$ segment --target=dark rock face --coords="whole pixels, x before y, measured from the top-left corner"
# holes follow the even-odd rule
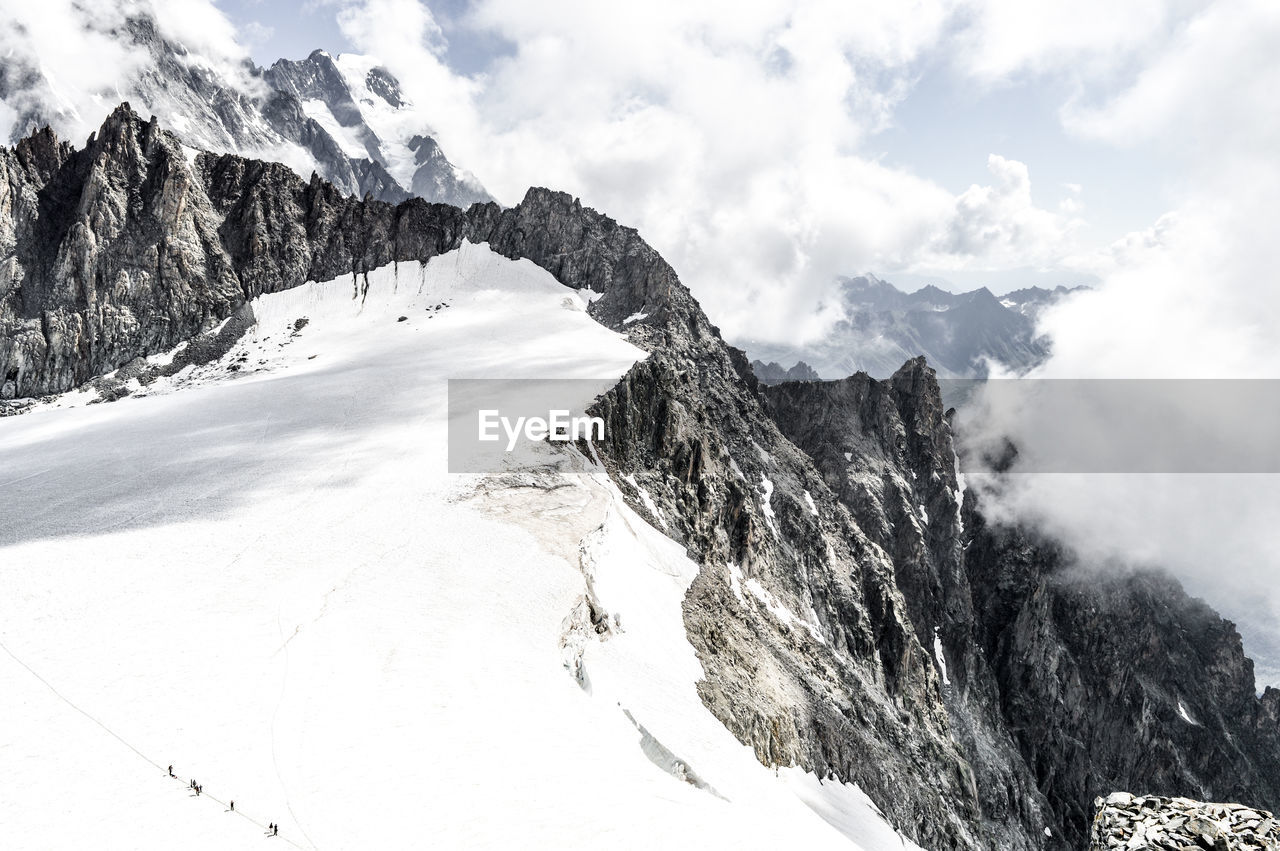
[[[377,139],[364,124],[363,118],[346,85],[341,74],[328,53],[316,49],[303,61],[280,59],[262,74],[275,90],[291,95],[299,101],[310,100],[323,101],[341,126],[356,128],[372,159],[379,155]]]
[[[378,160],[349,157],[332,135],[313,119],[307,116],[297,98],[285,92],[274,92],[261,104],[262,116],[280,136],[299,145],[311,155],[324,178],[349,194],[363,195],[394,203],[407,199],[411,195],[399,185]]]
[[[765,388],[766,405],[786,436],[805,451],[866,534],[891,555],[916,634],[936,634],[951,682],[944,695],[958,749],[974,770],[986,822],[1032,837],[1043,827],[1075,849],[1087,843],[1093,797],[1118,788],[1140,788],[1163,794],[1234,800],[1280,801],[1280,728],[1273,718],[1280,691],[1255,697],[1253,672],[1234,627],[1162,573],[1091,570],[1074,562],[1053,543],[1015,529],[993,528],[960,489],[949,425],[932,371],[918,358],[883,383],[858,375],[836,382],[792,383]]]
[[[800,361],[790,368],[786,368],[775,362],[767,363],[757,360],[751,362],[752,371],[760,382],[767,385],[790,381],[819,380],[819,374],[804,361]]]
[[[217,354],[255,296],[349,274],[358,293],[368,271],[393,262],[424,262],[469,240],[540,265],[567,286],[599,292],[590,313],[652,354],[595,404],[608,426],[599,457],[642,514],[647,494],[658,513],[652,519],[703,565],[685,600],[683,620],[706,673],[698,688],[705,705],[766,764],[790,764],[861,785],[894,824],[927,848],[972,849],[1080,848],[1088,835],[1088,806],[1094,794],[1135,787],[1275,806],[1280,691],[1254,698],[1251,671],[1233,629],[1169,581],[1149,574],[1082,579],[1051,544],[987,525],[972,497],[964,494],[934,372],[917,359],[890,379],[787,383],[762,389],[743,353],[726,345],[667,263],[634,232],[563,194],[533,189],[514,209],[479,203],[465,209],[413,199],[396,204],[352,197],[315,176],[306,182],[278,164],[184,151],[176,138],[122,105],[80,151],[45,130],[0,153],[0,379],[20,398],[65,390],[191,339],[193,351]]]
[[[802,766],[822,776],[856,782],[873,797],[891,822],[929,848],[981,848],[980,814],[972,769],[956,749],[942,697],[939,671],[910,621],[908,604],[896,584],[892,560],[839,504],[808,457],[787,440],[760,407],[757,384],[742,353],[725,346],[663,262],[654,257],[652,271],[669,279],[674,311],[667,322],[643,321],[631,340],[652,353],[597,403],[594,412],[606,419],[604,462],[643,514],[642,487],[661,513],[653,520],[704,566],[685,600],[685,626],[706,674],[698,687],[705,705],[766,764]],[[1037,847],[1014,840],[1007,848]]]
[[[908,362],[888,381],[876,381],[862,374],[834,382],[786,383],[764,389],[766,408],[786,436],[808,454],[838,501],[893,567],[895,584],[903,596],[911,631],[927,646],[944,681],[939,696],[948,711],[950,738],[969,770],[975,796],[981,848],[1063,848],[1044,835],[1063,836],[1056,815],[1038,789],[1001,717],[999,688],[986,659],[968,640],[975,621],[972,592],[964,564],[967,539],[960,507],[964,499],[950,428],[933,371],[919,358]]]
[[[786,363],[801,358],[814,365],[823,378],[839,378],[862,371],[879,378],[888,377],[907,359],[923,355],[942,377],[955,378],[981,377],[987,375],[986,358],[997,361],[1019,373],[1041,362],[1048,354],[1047,341],[1035,335],[1035,318],[1043,308],[1074,291],[1061,286],[1052,290],[1030,287],[997,297],[985,288],[963,293],[951,293],[930,285],[908,294],[889,283],[869,276],[842,280],[841,301],[848,318],[836,324],[825,339],[804,346],[748,341],[744,344],[753,357]]]
[[[173,345],[226,316],[243,301],[242,290],[224,252],[218,251],[217,221],[210,216],[203,194],[176,141],[153,122],[145,123],[123,107],[108,120],[85,150],[77,151],[45,130],[0,153],[0,321],[0,372],[15,382],[19,396],[34,396],[67,389],[132,359]]]
[[[1064,554],[1017,531],[991,528],[975,509],[967,512],[973,535],[965,562],[973,587],[986,590],[975,602],[979,627],[972,638],[994,670],[1000,688],[1002,711],[1039,788],[1062,818],[1067,835],[1081,847],[1086,842],[1092,798],[1120,788],[1212,800],[1248,800],[1274,809],[1280,802],[1280,727],[1274,722],[1280,691],[1270,688],[1257,698],[1253,670],[1235,627],[1201,601],[1189,597],[1175,580],[1152,571],[1115,574],[1072,564]]]

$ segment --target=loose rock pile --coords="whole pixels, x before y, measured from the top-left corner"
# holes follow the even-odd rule
[[[1092,826],[1090,851],[1108,851],[1112,849],[1154,849],[1173,851],[1197,851],[1202,848],[1217,851],[1244,851],[1248,849],[1280,851],[1280,824],[1271,813],[1232,803],[1206,803],[1183,798],[1139,796],[1118,792],[1107,797],[1095,799],[1096,815]]]

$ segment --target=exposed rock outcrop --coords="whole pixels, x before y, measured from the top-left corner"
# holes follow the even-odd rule
[[[1280,824],[1271,813],[1232,803],[1224,804],[1206,803],[1187,799],[1152,796],[1136,796],[1120,792],[1095,800],[1097,811],[1091,830],[1089,851],[1110,851],[1114,849],[1133,849],[1157,851],[1164,849],[1214,849],[1218,851],[1273,851],[1280,848]]]
[[[1085,844],[1093,797],[1120,786],[1201,797],[1280,801],[1280,729],[1273,720],[1280,693],[1272,689],[1256,698],[1252,667],[1234,627],[1162,573],[1097,569],[1078,564],[1056,544],[1026,531],[990,525],[959,474],[949,423],[932,370],[918,358],[881,383],[861,374],[841,381],[794,383],[765,388],[767,407],[788,438],[805,450],[860,528],[891,556],[916,635],[936,636],[935,651],[950,683],[944,694],[956,743],[976,774],[982,811],[991,824],[1022,824],[1028,836],[1039,823],[1077,849]]]
[[[434,202],[462,206],[494,200],[473,176],[456,167],[446,156],[424,123],[407,138],[381,137],[365,113],[402,112],[412,107],[401,91],[399,82],[384,68],[375,65],[353,80],[339,69],[336,59],[322,50],[315,50],[304,60],[279,60],[263,71],[261,76],[275,91],[264,113],[279,132],[307,148],[321,165],[321,174],[331,183],[393,203],[415,196]],[[308,114],[308,109],[322,113],[326,109],[337,127],[327,129]],[[346,136],[346,148],[333,135]],[[406,123],[401,118],[392,125]],[[402,166],[400,160],[412,160]]]

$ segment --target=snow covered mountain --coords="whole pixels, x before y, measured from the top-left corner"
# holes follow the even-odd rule
[[[727,345],[669,265],[633,231],[561,194],[535,188],[514,208],[364,200],[274,164],[191,151],[158,123],[119,106],[81,150],[43,131],[0,153],[0,396],[0,461],[5,505],[0,524],[4,715],[0,833],[62,844],[234,846],[259,832],[216,804],[236,798],[236,812],[304,847],[439,845],[698,845],[961,849],[1079,849],[1087,839],[1093,799],[1120,788],[1270,807],[1280,802],[1280,689],[1259,695],[1235,627],[1158,572],[1090,574],[1052,541],[989,521],[961,471],[934,370],[913,358],[890,377],[759,386],[743,353]],[[562,469],[465,478],[446,474],[448,377],[591,377],[607,389],[588,408],[606,424],[604,441],[546,448]],[[65,818],[67,777],[76,777],[75,818]],[[209,800],[185,797],[189,777],[204,781]]]
[[[405,98],[396,79],[369,57],[349,54],[334,58],[319,49],[302,61],[281,60],[264,70],[247,60],[202,53],[165,25],[166,18],[135,4],[106,3],[90,14],[86,7],[76,7],[108,73],[75,76],[44,60],[22,18],[8,23],[13,42],[0,61],[0,123],[13,141],[46,124],[65,138],[81,139],[95,128],[102,114],[124,98],[145,115],[154,115],[192,148],[219,153],[232,153],[285,163],[304,177],[313,171],[346,193],[396,202],[412,196],[463,206],[492,199],[473,175],[453,165],[439,148],[424,112]]]
[[[1043,360],[1048,354],[1047,342],[1035,334],[1035,318],[1042,308],[1075,290],[1063,287],[1049,290],[1037,287],[1025,288],[997,297],[984,288],[964,293],[952,293],[930,285],[909,294],[871,275],[841,280],[841,297],[846,316],[821,341],[803,346],[750,341],[743,344],[750,355],[764,363],[775,361],[784,365],[804,361],[824,379],[842,378],[862,370],[876,377],[888,377],[907,359],[924,355],[942,378],[973,378],[988,375],[987,361],[994,361],[1015,372],[1023,372]],[[774,378],[771,372],[761,378]]]
[[[149,384],[117,404],[80,406],[91,394],[73,394],[5,425],[3,448],[7,499],[31,500],[32,513],[0,519],[4,599],[4,712],[1,833],[10,847],[245,848],[272,821],[298,847],[564,847],[589,847],[612,836],[625,844],[676,847],[698,834],[720,848],[801,842],[807,847],[876,849],[901,843],[859,790],[790,768],[774,776],[701,705],[694,684],[701,672],[681,622],[681,599],[698,568],[681,549],[639,518],[601,470],[509,482],[446,473],[445,383],[483,362],[506,377],[617,378],[646,354],[587,316],[585,300],[536,266],[466,243],[429,261],[373,270],[364,300],[352,301],[350,279],[310,284],[254,300],[252,329],[220,360]],[[611,629],[577,638],[586,598],[609,613]],[[65,503],[46,499],[53,469],[78,478]],[[581,688],[563,662],[575,646],[591,687]],[[57,799],[74,799],[75,818],[63,818]],[[191,777],[205,788],[197,799],[185,784]]]
[[[279,60],[263,72],[263,77],[274,90],[297,100],[306,118],[318,124],[337,144],[343,154],[355,163],[364,158],[385,168],[397,186],[416,198],[463,207],[492,199],[475,177],[451,164],[433,137],[419,110],[406,100],[395,78],[370,57],[344,53],[335,58],[318,49],[302,61]],[[382,200],[395,201],[407,196],[387,189],[374,195]]]

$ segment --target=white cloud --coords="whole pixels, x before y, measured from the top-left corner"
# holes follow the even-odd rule
[[[22,86],[7,98],[7,106],[20,120],[31,114],[52,122],[58,131],[78,143],[97,129],[111,108],[132,96],[132,83],[151,58],[133,44],[126,25],[131,18],[151,16],[162,36],[181,44],[190,52],[190,61],[209,67],[229,84],[244,91],[257,91],[261,84],[247,74],[243,62],[249,57],[227,17],[210,0],[109,0],[89,3],[82,0],[43,0],[37,3],[6,2],[0,3],[0,28],[7,32],[5,60],[10,69],[43,77],[43,82],[33,87]],[[30,127],[12,127],[14,119],[7,120],[10,130],[25,134]],[[148,105],[135,102],[134,106],[145,113]]]
[[[191,51],[211,61],[237,63],[249,58],[247,51],[239,41],[235,27],[220,9],[208,0],[162,0],[155,3],[124,3],[125,10],[147,11],[153,16],[159,29],[164,36],[181,44]]]
[[[1173,208],[1148,228],[1125,236],[1100,256],[1076,258],[1102,275],[1100,286],[1042,314],[1041,328],[1053,337],[1054,355],[1037,375],[1052,378],[1280,378],[1280,352],[1274,332],[1280,325],[1280,299],[1275,284],[1280,254],[1274,223],[1280,219],[1280,123],[1272,104],[1280,83],[1280,8],[1269,2],[1221,0],[1112,61],[1130,67],[1123,86],[1085,90],[1061,112],[1068,130],[1104,143],[1160,150],[1182,166],[1172,185]],[[1280,477],[1273,475],[1132,475],[1098,476],[1030,475],[1016,477],[997,505],[1010,516],[1043,525],[1094,561],[1146,562],[1169,567],[1195,591],[1242,623],[1247,650],[1269,655],[1264,678],[1280,684],[1280,599],[1274,580],[1280,546],[1273,517],[1280,511]],[[1250,426],[1247,412],[1208,405],[1184,411],[1182,420],[1203,437],[1205,449],[1228,450],[1231,430]],[[1031,453],[1063,436],[1029,411],[1002,424]],[[1102,407],[1097,416],[1119,427],[1138,413],[1122,401]],[[1137,454],[1144,446],[1118,443],[1109,450]],[[1154,426],[1144,440],[1160,442],[1162,429]]]
[[[1192,159],[1217,157],[1226,151],[1274,158],[1274,143],[1280,136],[1280,112],[1270,107],[1280,82],[1280,66],[1276,48],[1280,41],[1280,5],[1268,0],[1222,0],[1200,11],[1150,54],[1130,85],[1108,95],[1101,106],[1090,107],[1083,99],[1067,104],[1062,115],[1068,128],[1082,135],[1119,145],[1154,145]]]
[[[1160,39],[1178,10],[1192,3],[1163,0],[1039,0],[1033,4],[1020,0],[974,0],[962,3],[964,24],[957,34],[952,60],[965,72],[987,82],[1001,81],[1020,74],[1060,74],[1066,71],[1087,76],[1113,72],[1153,40]]]
[[[246,48],[251,49],[265,44],[270,41],[275,32],[274,28],[259,21],[250,21],[241,29],[240,36]]]
[[[1058,260],[1067,252],[1070,233],[1082,223],[1070,216],[1079,207],[1067,207],[1059,214],[1036,206],[1032,201],[1030,173],[1025,163],[991,154],[988,161],[988,168],[994,180],[990,186],[973,185],[955,200],[955,212],[932,255],[922,260],[922,264],[938,269],[961,268],[978,264],[993,268],[1039,264]]]
[[[6,60],[14,70],[43,76],[46,83],[30,96],[22,95],[8,98],[8,105],[20,121],[30,114],[61,118],[60,124],[73,128],[74,139],[82,139],[95,129],[114,103],[110,102],[144,59],[129,50],[113,32],[124,24],[124,3],[82,4],[73,0],[49,0],[37,3],[7,2],[0,6],[0,30],[6,32]],[[29,127],[17,127],[16,132],[25,133]],[[74,21],[81,26],[67,26]]]

